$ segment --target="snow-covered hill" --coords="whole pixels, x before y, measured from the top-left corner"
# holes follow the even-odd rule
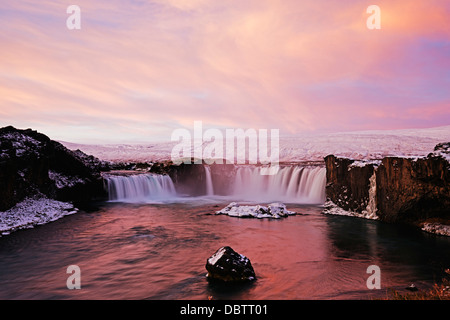
[[[328,134],[304,135],[292,137],[280,137],[280,162],[322,161],[325,156],[330,154],[362,160],[369,159],[380,159],[385,156],[425,156],[432,151],[436,144],[450,141],[450,126],[422,129],[409,129],[403,130],[347,132]],[[79,144],[60,141],[69,149],[74,150],[79,149],[86,153],[107,161],[134,162],[161,161],[170,159],[171,150],[178,142],[169,141],[145,144],[111,144],[99,145]]]

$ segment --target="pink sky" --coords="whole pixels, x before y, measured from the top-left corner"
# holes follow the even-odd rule
[[[428,0],[325,1],[317,0],[230,0],[84,1],[30,1],[18,0],[0,4],[0,126],[13,125],[19,128],[37,129],[55,139],[77,142],[144,142],[156,139],[169,140],[172,130],[182,127],[192,129],[194,120],[202,120],[205,127],[230,128],[278,128],[281,134],[299,134],[324,131],[345,131],[379,129],[423,128],[450,124],[450,52],[450,1]],[[66,26],[66,7],[75,3],[81,7],[81,30],[69,30]],[[381,30],[368,30],[366,7],[376,3],[381,9]]]

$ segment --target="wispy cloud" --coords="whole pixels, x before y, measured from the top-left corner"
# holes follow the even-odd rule
[[[287,1],[263,0],[230,1],[184,0],[130,1],[77,1],[82,13],[82,30],[68,30],[65,25],[67,2],[17,0],[0,5],[0,27],[8,32],[0,33],[0,125],[12,124],[21,127],[34,127],[59,139],[78,141],[92,139],[113,141],[158,138],[169,139],[172,128],[179,126],[190,126],[195,119],[214,126],[280,128],[282,133],[299,133],[312,130],[350,130],[444,125],[450,123],[449,73],[450,35],[447,19],[450,13],[450,4],[445,1],[378,1],[382,11],[382,30],[366,29],[366,1]]]

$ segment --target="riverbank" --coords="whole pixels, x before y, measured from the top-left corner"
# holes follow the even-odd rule
[[[0,237],[8,235],[12,232],[22,229],[28,229],[57,220],[65,216],[73,214],[78,212],[78,209],[73,206],[73,204],[67,202],[63,202],[48,198],[43,195],[36,195],[31,198],[27,198],[20,202],[10,209],[0,213]]]

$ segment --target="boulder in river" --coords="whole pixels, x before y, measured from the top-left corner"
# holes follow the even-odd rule
[[[238,253],[228,246],[224,246],[217,250],[211,257],[207,259],[206,268],[208,272],[207,277],[211,280],[217,280],[225,282],[244,282],[256,280],[256,275],[249,259],[243,255]]]

